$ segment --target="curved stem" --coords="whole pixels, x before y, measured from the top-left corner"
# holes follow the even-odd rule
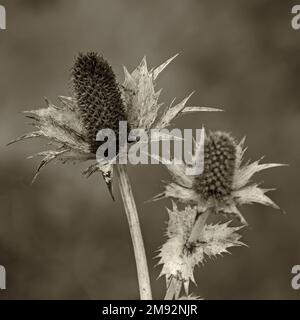
[[[127,172],[126,165],[117,164],[116,169],[119,180],[119,186],[124,205],[125,210],[128,222],[133,245],[134,253],[136,262],[140,295],[141,300],[151,300],[152,298],[150,282],[148,269],[145,251],[137,210],[134,199],[131,186]]]

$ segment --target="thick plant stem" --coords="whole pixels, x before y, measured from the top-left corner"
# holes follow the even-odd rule
[[[137,210],[133,195],[131,186],[127,172],[126,165],[117,164],[116,169],[119,180],[119,185],[121,194],[123,201],[128,222],[133,245],[134,253],[136,262],[138,279],[141,300],[152,300],[152,296],[149,275],[145,251]]]

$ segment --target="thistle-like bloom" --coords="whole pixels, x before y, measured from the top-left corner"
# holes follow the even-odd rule
[[[118,85],[113,71],[109,64],[100,56],[94,53],[89,53],[85,55],[80,54],[73,67],[72,75],[75,97],[82,122],[86,131],[86,137],[89,144],[91,153],[95,154],[98,148],[96,138],[97,132],[102,129],[109,128],[113,130],[118,137],[119,121],[126,121],[127,117]]]
[[[159,199],[167,197],[177,200],[183,203],[197,205],[199,212],[204,212],[210,209],[217,212],[236,215],[244,225],[246,222],[239,210],[238,206],[245,204],[258,203],[265,205],[271,206],[277,209],[280,208],[264,193],[274,189],[263,189],[256,183],[250,182],[254,174],[262,170],[283,165],[278,163],[261,164],[260,160],[250,163],[243,164],[244,146],[245,139],[238,143],[232,136],[227,133],[221,132],[210,132],[205,140],[204,151],[204,170],[200,176],[192,176],[186,175],[187,166],[183,165],[169,165],[167,166],[174,180],[165,186],[165,191],[153,199]]]
[[[167,239],[164,245],[160,248],[158,257],[160,258],[159,264],[163,264],[160,276],[166,276],[166,279],[168,291],[173,293],[176,300],[179,297],[182,285],[184,285],[186,295],[189,296],[189,285],[190,281],[196,283],[193,275],[195,266],[205,262],[205,257],[212,258],[227,252],[230,247],[244,245],[240,240],[241,236],[237,231],[243,227],[233,227],[229,226],[230,222],[219,224],[206,224],[206,220],[207,216],[205,214],[199,215],[196,207],[186,206],[185,210],[179,210],[174,202],[172,210],[168,210],[169,218],[166,235]],[[168,298],[173,299],[172,294]]]
[[[34,120],[35,131],[24,135],[9,143],[9,144],[26,139],[40,137],[46,138],[54,145],[54,149],[41,152],[36,155],[43,157],[36,173],[34,180],[42,168],[53,160],[60,160],[61,162],[95,160],[95,154],[99,145],[96,140],[96,135],[99,130],[109,128],[118,133],[118,126],[120,121],[128,121],[129,128],[139,128],[148,130],[152,128],[162,128],[168,126],[173,119],[183,112],[200,111],[215,111],[219,109],[200,107],[186,107],[186,102],[190,96],[174,106],[171,104],[161,116],[157,116],[162,104],[158,102],[160,91],[155,92],[155,82],[158,76],[175,57],[170,59],[155,69],[148,70],[145,57],[138,67],[130,74],[124,66],[125,80],[122,86],[117,83],[114,72],[106,60],[96,53],[91,52],[84,54],[79,54],[72,69],[73,97],[59,97],[60,105],[55,105],[46,100],[47,107],[25,112],[28,117]],[[111,163],[101,163],[95,162],[83,173],[89,176],[97,171],[101,172],[111,192],[112,171],[113,167]]]

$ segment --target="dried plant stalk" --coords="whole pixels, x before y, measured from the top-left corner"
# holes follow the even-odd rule
[[[118,176],[119,182],[119,186],[124,205],[125,210],[129,226],[129,228],[132,240],[137,269],[139,287],[141,300],[152,300],[152,296],[148,268],[145,251],[141,230],[136,206],[131,186],[127,172],[126,165],[117,164],[116,167],[116,171]]]
[[[171,279],[165,295],[164,300],[174,300],[172,299],[178,300],[181,291],[182,285],[181,280],[176,279],[176,277],[172,277]]]

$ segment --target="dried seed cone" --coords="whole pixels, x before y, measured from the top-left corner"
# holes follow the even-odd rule
[[[126,115],[122,100],[120,91],[113,70],[106,60],[104,60],[99,54],[92,52],[84,54],[79,54],[72,69],[72,78],[74,91],[78,106],[82,115],[83,123],[87,131],[90,144],[91,152],[95,154],[100,143],[96,141],[96,135],[99,130],[108,128],[114,130],[117,138],[118,136],[119,121],[126,121]]]
[[[224,199],[231,194],[233,178],[235,168],[236,152],[236,144],[232,137],[229,134],[221,132],[211,132],[206,139],[204,150],[204,170],[201,176],[195,177],[193,187],[195,191],[205,199],[214,198],[218,200]]]

